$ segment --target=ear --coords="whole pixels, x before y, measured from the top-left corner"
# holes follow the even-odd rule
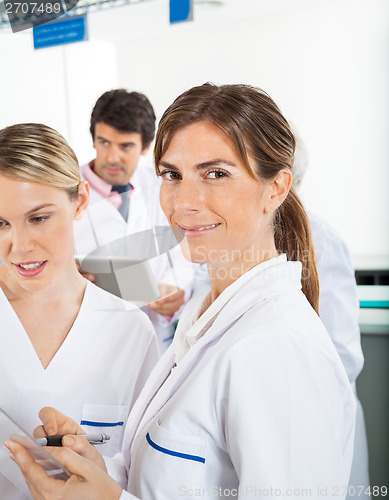
[[[81,181],[78,186],[78,197],[76,201],[74,219],[79,221],[84,215],[89,203],[89,185],[87,181]]]
[[[143,155],[143,156],[147,154],[150,149],[151,145],[151,142],[149,145],[142,150],[141,155]]]
[[[275,211],[283,202],[287,196],[291,187],[292,181],[292,174],[290,170],[286,168],[280,170],[273,180],[270,185],[270,192],[269,197],[264,209],[265,213],[270,213]]]

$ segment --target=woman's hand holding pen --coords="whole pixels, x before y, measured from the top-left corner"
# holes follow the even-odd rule
[[[40,410],[39,415],[43,425],[37,427],[34,431],[34,438],[40,438],[60,434],[66,435],[62,439],[62,443],[63,447],[69,448],[79,455],[93,461],[98,466],[106,472],[105,462],[99,452],[82,436],[85,432],[75,421],[51,407],[45,407]],[[50,453],[56,458],[56,452],[53,447],[50,447]]]
[[[45,407],[40,411],[39,416],[43,424],[35,429],[33,437],[38,438],[61,434],[66,434],[62,441],[63,447],[47,447],[50,454],[64,466],[72,475],[66,482],[50,477],[20,444],[9,440],[6,445],[11,453],[11,457],[21,469],[27,484],[35,500],[43,500],[49,498],[54,499],[101,500],[111,499],[116,500],[121,496],[121,488],[106,472],[105,462],[99,453],[82,435],[84,431],[76,422],[53,408]]]
[[[43,425],[38,426],[34,431],[34,438],[40,438],[48,436],[61,434],[78,435],[85,434],[84,430],[75,421],[51,407],[43,407],[39,413],[39,417]]]

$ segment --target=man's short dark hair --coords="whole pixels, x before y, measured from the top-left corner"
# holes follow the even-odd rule
[[[142,138],[142,145],[143,149],[149,146],[154,137],[155,131],[155,121],[156,119],[152,105],[145,95],[137,92],[129,92],[124,89],[115,89],[104,93],[97,101],[92,111],[90,126],[90,131],[94,140],[96,123],[102,122],[122,132],[126,132],[131,133],[135,132],[141,134]]]

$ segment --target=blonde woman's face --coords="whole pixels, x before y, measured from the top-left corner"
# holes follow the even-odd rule
[[[36,183],[26,182],[0,176],[0,258],[6,268],[8,278],[30,292],[43,289],[54,281],[58,275],[66,273],[70,265],[74,264],[73,253],[74,238],[73,233],[73,221],[80,216],[79,201],[71,201],[68,195],[64,190]]]

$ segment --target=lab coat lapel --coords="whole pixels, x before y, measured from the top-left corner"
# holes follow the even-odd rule
[[[141,426],[151,420],[177,390],[190,373],[195,365],[211,344],[213,344],[252,307],[260,302],[268,299],[277,294],[300,289],[301,262],[286,262],[272,266],[257,273],[253,270],[252,277],[246,281],[231,295],[226,295],[226,299],[219,302],[218,307],[213,310],[211,314],[207,314],[211,308],[192,325],[189,331],[194,338],[202,329],[205,333],[196,342],[173,370],[170,375],[157,393],[149,394],[151,397],[155,394],[142,419]],[[164,365],[162,373],[158,374],[160,381],[165,379],[174,361],[174,344],[167,350],[168,356],[162,358]],[[179,323],[177,331],[183,326]]]
[[[204,321],[196,321],[190,330],[194,337],[208,323],[214,321],[205,333],[191,348],[175,368],[171,371],[175,361],[175,354],[173,345],[167,350],[150,376],[132,411],[126,432],[126,438],[123,449],[126,456],[126,463],[130,464],[130,448],[138,435],[149,421],[157,414],[176,392],[193,370],[193,368],[209,347],[213,344],[254,305],[270,296],[279,292],[280,288],[278,278],[282,275],[282,291],[286,291],[301,288],[299,278],[301,271],[301,264],[297,262],[289,262],[266,269],[257,275],[253,272],[253,278],[248,281],[224,302],[220,301],[220,305],[213,313],[208,316],[204,312]],[[239,309],[235,305],[239,303]],[[233,304],[229,303],[233,300]]]
[[[235,322],[246,312],[247,308],[242,307],[238,315],[236,313],[228,319],[218,321],[202,336],[183,358],[178,365],[171,369],[175,364],[175,353],[172,346],[167,350],[157,366],[153,371],[147,382],[145,387],[137,401],[133,409],[126,432],[128,439],[123,448],[124,450],[128,449],[145,426],[161,409],[171,398],[190,374],[199,360],[204,354],[209,346],[212,344],[230,328],[231,324]],[[217,313],[209,318],[211,322],[217,314]],[[201,330],[201,324],[197,329]],[[197,328],[195,324],[192,328]],[[143,409],[147,406],[146,410]]]
[[[148,413],[150,402],[168,376],[175,362],[175,357],[174,352],[170,347],[163,355],[151,373],[142,391],[132,409],[126,425],[125,435],[123,443],[123,452],[126,459],[126,463],[129,463],[129,458],[133,441],[141,426],[141,423],[145,418]]]

